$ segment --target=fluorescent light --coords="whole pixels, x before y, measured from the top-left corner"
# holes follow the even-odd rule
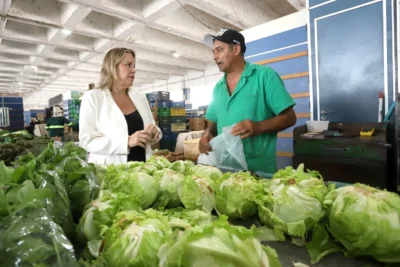
[[[68,35],[72,33],[70,30],[66,29],[62,29],[62,33]]]
[[[21,82],[16,83],[19,85],[23,85],[23,83]]]
[[[180,54],[176,52],[175,52],[171,54],[173,55],[173,56],[177,58],[180,57]]]

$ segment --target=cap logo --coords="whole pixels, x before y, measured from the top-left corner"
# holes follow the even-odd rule
[[[228,30],[226,29],[222,29],[215,35],[217,36],[221,36]]]

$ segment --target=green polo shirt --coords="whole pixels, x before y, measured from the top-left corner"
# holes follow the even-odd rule
[[[239,122],[247,119],[257,122],[269,119],[280,114],[284,110],[295,105],[294,101],[290,95],[286,90],[283,82],[279,75],[271,68],[267,66],[256,65],[246,62],[245,69],[231,97],[229,94],[226,79],[226,74],[216,85],[213,92],[212,100],[207,110],[206,117],[209,120],[217,123],[218,134],[222,133],[222,128],[233,125]],[[277,171],[276,158],[276,149],[277,133],[265,133],[257,136],[247,138],[243,140],[244,151],[249,170],[254,171],[260,171],[268,173],[274,173]]]

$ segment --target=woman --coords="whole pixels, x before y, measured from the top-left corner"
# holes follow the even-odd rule
[[[146,161],[152,154],[151,144],[158,142],[161,138],[162,134],[160,130],[155,124],[149,105],[145,96],[131,88],[134,80],[136,71],[135,66],[135,52],[126,48],[114,48],[109,51],[104,58],[101,70],[101,74],[100,89],[92,89],[84,94],[82,100],[80,109],[79,132],[80,145],[89,153],[89,157],[88,161],[97,164],[120,164],[129,161]]]

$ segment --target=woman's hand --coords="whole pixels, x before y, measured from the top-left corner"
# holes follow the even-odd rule
[[[145,148],[151,139],[151,135],[147,132],[144,130],[140,131],[137,131],[129,137],[128,142],[128,147],[130,148],[138,146]]]
[[[150,141],[158,141],[159,139],[160,134],[157,128],[154,124],[150,124],[145,127],[144,131],[148,133],[151,137]]]

